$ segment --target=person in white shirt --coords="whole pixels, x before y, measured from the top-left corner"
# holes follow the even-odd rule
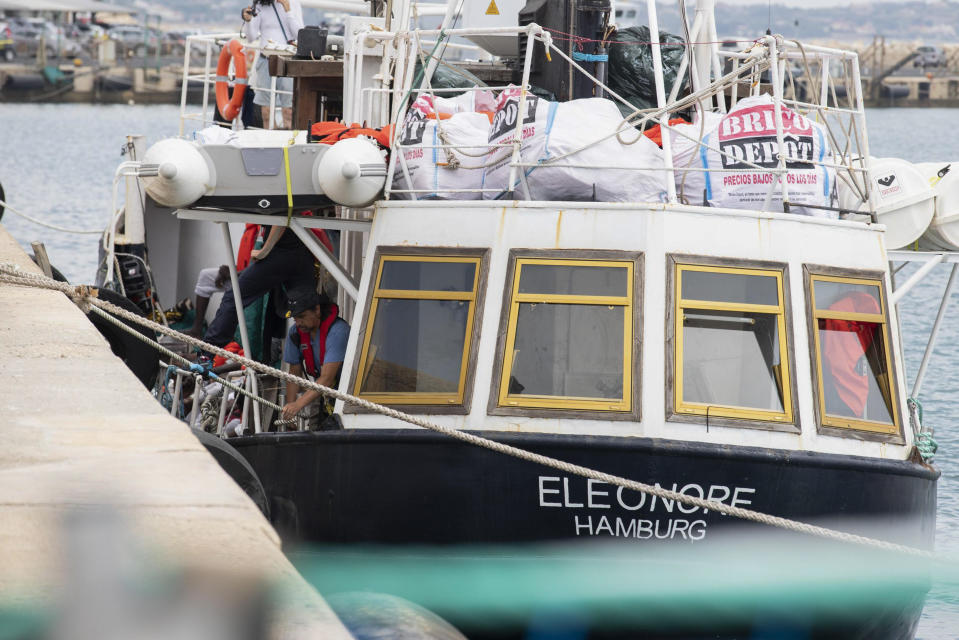
[[[300,29],[304,27],[302,8],[299,0],[260,0],[254,2],[252,6],[244,8],[241,13],[244,21],[248,22],[247,37],[253,40],[259,37],[259,44],[264,47],[271,41],[276,44],[282,45],[294,42]],[[270,96],[268,92],[270,85],[270,78],[267,57],[261,53],[256,66],[257,87],[255,87],[254,103],[261,106],[264,125],[269,128],[270,116]],[[281,108],[283,122],[279,123],[280,128],[292,126],[292,93],[277,93],[275,104]],[[276,89],[280,91],[292,92],[293,86],[292,78],[277,78]]]

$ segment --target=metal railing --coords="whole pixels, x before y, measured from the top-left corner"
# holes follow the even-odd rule
[[[773,36],[760,37],[741,52],[719,49],[714,26],[698,16],[689,38],[706,36],[714,39],[687,47],[681,63],[679,77],[688,72],[692,79],[692,90],[688,95],[678,96],[679,80],[667,98],[663,79],[655,17],[651,16],[653,61],[658,107],[646,110],[637,109],[555,45],[549,32],[537,25],[483,29],[416,30],[392,33],[370,29],[355,35],[356,43],[371,42],[385,43],[383,56],[395,60],[395,80],[392,87],[361,87],[349,81],[354,120],[383,125],[381,104],[392,99],[391,121],[394,135],[385,196],[404,194],[416,200],[417,193],[503,192],[503,189],[414,189],[403,151],[409,148],[462,150],[454,145],[404,145],[397,135],[416,95],[436,96],[426,62],[433,55],[424,49],[427,37],[437,50],[444,40],[454,36],[515,34],[543,44],[549,55],[558,55],[613,101],[626,106],[630,113],[616,131],[563,156],[532,162],[522,159],[522,119],[518,117],[512,141],[487,146],[487,164],[496,157],[500,163],[505,157],[496,155],[497,148],[511,148],[507,192],[514,193],[526,181],[525,169],[557,166],[576,169],[575,154],[612,136],[639,135],[649,124],[658,124],[673,135],[663,135],[664,166],[619,167],[615,169],[666,172],[667,200],[677,203],[675,172],[735,173],[758,172],[772,175],[763,208],[768,210],[773,194],[778,192],[788,211],[790,194],[787,164],[804,159],[791,156],[786,147],[781,110],[788,108],[824,126],[834,157],[814,164],[836,170],[838,178],[853,190],[875,219],[869,196],[869,157],[858,56],[855,52],[803,44]],[[773,101],[777,151],[777,167],[766,167],[739,159],[744,168],[673,167],[670,137],[682,137],[696,143],[699,148],[725,156],[730,154],[669,124],[672,114],[688,110],[726,112],[743,97],[770,94]],[[522,114],[530,88],[529,79],[534,46],[526,45],[518,108]],[[416,87],[412,76],[417,60],[427,72]],[[362,45],[353,63],[355,72],[362,69]],[[472,87],[461,91],[500,90],[506,87]],[[437,127],[443,127],[434,106]],[[393,182],[397,172],[403,180]]]
[[[293,51],[289,45],[275,46],[263,46],[246,41],[241,33],[219,33],[219,34],[188,35],[185,46],[181,90],[179,136],[183,137],[187,132],[187,123],[192,121],[199,124],[200,128],[216,125],[239,128],[241,116],[237,116],[232,123],[217,122],[214,116],[216,108],[215,99],[211,109],[210,94],[218,79],[216,68],[219,58],[220,50],[232,40],[237,38],[243,45],[244,51],[253,53],[252,61],[247,57],[247,85],[255,91],[268,93],[270,97],[269,112],[275,114],[277,95],[293,95],[290,91],[276,89],[277,78],[270,76],[268,85],[261,83],[256,71],[259,58],[265,54],[292,55]],[[201,111],[189,111],[188,98],[190,82],[198,82],[202,84]],[[202,48],[204,62],[202,72],[192,73],[191,62],[195,47]],[[271,128],[271,123],[263,123],[267,128]]]

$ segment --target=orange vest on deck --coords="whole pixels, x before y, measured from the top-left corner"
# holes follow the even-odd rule
[[[856,417],[863,418],[869,391],[869,373],[861,374],[857,371],[858,363],[872,344],[879,327],[876,323],[833,319],[826,319],[824,323],[823,350],[824,367],[831,374],[838,396]],[[829,310],[849,312],[877,314],[881,311],[877,302],[871,295],[861,292],[851,292],[831,305]]]
[[[662,148],[662,139],[661,126],[657,123],[656,125],[646,128],[643,133],[648,138]],[[678,124],[691,124],[685,118],[675,118],[668,121],[668,126],[674,126]]]
[[[387,125],[379,129],[367,128],[355,123],[349,126],[339,122],[322,121],[312,124],[310,133],[312,141],[331,145],[340,140],[364,136],[372,138],[384,148],[389,150],[392,125]]]

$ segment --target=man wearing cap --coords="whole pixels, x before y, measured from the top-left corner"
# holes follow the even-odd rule
[[[329,387],[336,387],[345,355],[350,326],[338,316],[338,307],[325,296],[318,293],[311,287],[288,291],[288,316],[293,318],[295,325],[290,329],[284,345],[283,360],[290,365],[290,373],[296,376],[303,376],[304,372],[317,383]],[[281,413],[285,419],[291,419],[298,414],[307,418],[309,427],[313,429],[322,427],[324,420],[332,415],[332,403],[319,392],[314,390],[306,390],[300,395],[301,387],[288,381],[286,391],[286,402]]]

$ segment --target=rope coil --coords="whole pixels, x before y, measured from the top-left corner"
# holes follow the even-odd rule
[[[253,370],[318,391],[322,394],[385,416],[439,433],[469,444],[555,469],[568,474],[592,479],[646,494],[750,521],[831,540],[862,545],[922,558],[935,558],[934,554],[927,550],[827,528],[693,496],[632,480],[563,461],[459,430],[434,423],[419,417],[362,399],[293,375],[225,350],[174,330],[92,296],[89,291],[63,284],[48,278],[23,272],[15,265],[0,264],[0,282],[30,287],[59,291],[67,295],[75,302],[83,294],[87,302],[97,311],[107,312],[150,328],[154,331],[180,340],[198,348],[234,361]],[[118,323],[126,331],[140,334],[124,324]]]

